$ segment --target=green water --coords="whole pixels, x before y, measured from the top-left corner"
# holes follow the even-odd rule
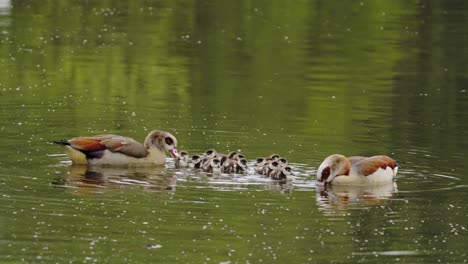
[[[123,1],[6,1],[0,1],[0,245],[0,263],[377,263],[468,263],[468,207],[466,160],[468,153],[468,4],[464,1]],[[241,151],[250,160],[276,152],[288,158],[296,173],[284,185],[254,175],[210,177],[189,169],[175,169],[171,159],[165,168],[91,168],[71,166],[59,147],[51,144],[52,140],[104,133],[122,134],[140,140],[152,129],[166,130],[177,136],[179,147],[193,154],[212,148],[222,152]],[[351,155],[387,154],[400,161],[397,187],[317,190],[314,176],[321,161],[332,153]]]

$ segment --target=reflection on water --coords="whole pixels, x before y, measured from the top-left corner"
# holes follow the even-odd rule
[[[317,204],[321,210],[323,210],[326,214],[345,213],[351,209],[362,208],[384,204],[383,203],[388,199],[397,194],[397,184],[394,182],[388,184],[369,186],[341,186],[339,185],[319,186],[316,194],[317,196]]]
[[[0,194],[0,216],[1,262],[195,263],[371,263],[380,262],[429,263],[462,263],[468,261],[467,191],[466,158],[468,154],[468,103],[467,46],[468,2],[463,0],[405,1],[182,1],[163,0],[81,1],[0,1]],[[136,138],[155,128],[171,132],[178,138],[179,148],[198,153],[210,148],[241,152],[251,159],[268,153],[283,153],[293,164],[295,175],[282,184],[254,175],[211,176],[192,170],[177,170],[170,159],[166,168],[154,169],[73,167],[45,154],[58,152],[57,146],[46,143],[73,136],[106,133],[123,134]],[[369,156],[384,153],[399,160],[398,192],[393,185],[375,189],[332,188],[318,191],[315,185],[316,168],[324,157],[334,153]]]
[[[167,171],[164,167],[154,167],[150,166],[136,167],[119,166],[115,167],[79,165],[71,165],[64,175],[54,179],[52,184],[69,188],[79,188],[78,192],[83,192],[79,189],[84,189],[93,192],[95,188],[102,188],[121,189],[130,186],[141,186],[144,190],[151,191],[173,191],[176,187],[177,178],[175,174]]]

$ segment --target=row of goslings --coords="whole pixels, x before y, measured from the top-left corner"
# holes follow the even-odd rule
[[[231,152],[228,154],[217,153],[214,149],[209,149],[203,153],[190,156],[187,151],[180,151],[180,159],[177,166],[183,168],[192,167],[190,168],[200,169],[205,172],[209,173],[248,174],[248,162],[244,155],[236,152]],[[288,164],[288,160],[276,154],[272,154],[267,158],[261,157],[256,160],[254,167],[256,173],[270,178],[274,180],[285,180],[292,175],[292,169]]]
[[[292,168],[288,164],[288,160],[282,157],[277,154],[273,154],[266,158],[263,157],[257,158],[255,165],[255,170],[257,174],[263,175],[270,178],[274,180],[285,180],[292,175]]]
[[[230,152],[228,155],[216,152],[214,149],[210,149],[199,155],[197,154],[193,155],[190,157],[187,151],[180,151],[180,159],[178,163],[178,167],[185,168],[189,167],[201,170],[208,173],[218,174],[222,173],[235,174],[248,174],[248,163],[244,155],[236,152]]]

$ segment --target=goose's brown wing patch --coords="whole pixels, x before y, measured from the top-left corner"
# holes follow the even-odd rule
[[[100,137],[79,137],[68,140],[68,142],[71,147],[81,151],[88,152],[97,151],[106,149],[106,146],[102,145],[101,142],[104,139]]]
[[[384,169],[384,170],[388,167],[394,169],[395,165],[395,161],[389,157],[384,155],[380,155],[378,156],[374,156],[367,158],[359,160],[361,161],[356,162],[354,166],[357,170],[358,173],[365,176],[369,176],[375,172],[380,168]]]

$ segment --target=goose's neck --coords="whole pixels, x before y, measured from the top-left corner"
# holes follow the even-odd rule
[[[144,142],[144,146],[147,151],[147,152],[152,148],[157,148],[161,151],[163,151],[163,148],[160,146],[158,141],[157,140],[157,136],[155,132],[153,131],[146,137]]]
[[[351,166],[349,160],[346,159],[344,164],[341,168],[340,172],[336,175],[344,175],[349,176],[351,170]]]

